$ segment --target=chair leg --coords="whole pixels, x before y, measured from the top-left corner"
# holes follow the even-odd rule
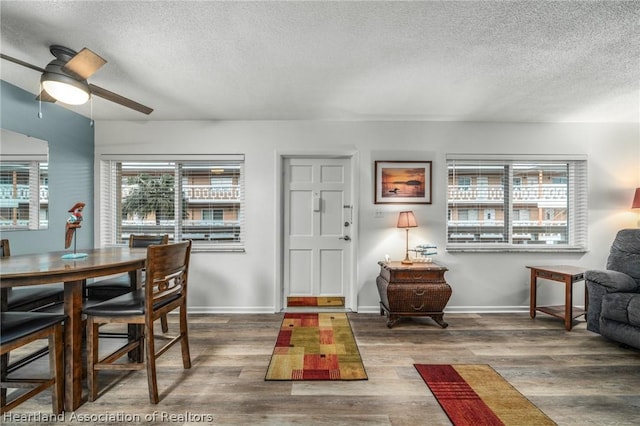
[[[161,324],[163,334],[168,332],[168,322],[167,315],[165,314],[161,316]]]
[[[50,369],[53,373],[55,382],[54,387],[51,392],[52,394],[52,409],[53,413],[58,414],[62,413],[64,406],[64,375],[63,352],[64,345],[62,324],[59,324],[55,326],[53,333],[49,336],[49,353]]]
[[[7,372],[9,361],[9,353],[1,354],[0,365],[0,378],[2,382],[6,382],[7,378]],[[2,386],[0,398],[2,408],[3,407],[6,406],[7,401],[6,396],[7,398],[7,389]]]
[[[87,329],[88,330],[87,343],[87,359],[88,363],[87,370],[87,377],[88,397],[89,401],[95,401],[98,393],[97,388],[97,371],[94,366],[99,362],[99,348],[98,344],[99,338],[99,325],[88,319],[89,323]]]
[[[8,378],[8,366],[10,351],[1,355],[2,383],[1,413],[4,414],[31,398],[50,387],[51,387],[51,401],[53,414],[61,414],[64,409],[64,367],[63,356],[64,350],[63,331],[63,327],[61,323],[57,323],[39,331],[41,333],[36,339],[47,337],[48,342],[49,364],[49,377],[45,379],[32,377],[12,380]],[[9,402],[7,396],[7,390],[14,387],[27,388],[29,390],[20,394]],[[26,336],[23,340],[23,345],[31,343],[35,339],[27,340],[30,336]]]
[[[156,362],[155,345],[153,325],[153,321],[148,321],[145,327],[146,353],[147,374],[149,394],[150,402],[154,404],[158,404],[159,400],[156,371]]]
[[[191,368],[190,351],[189,346],[188,333],[187,314],[186,303],[180,307],[180,323],[181,345],[183,364],[183,368],[187,369]]]

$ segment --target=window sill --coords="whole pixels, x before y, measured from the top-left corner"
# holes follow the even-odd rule
[[[246,253],[245,249],[242,247],[220,247],[204,246],[192,245],[192,253]]]
[[[536,248],[532,247],[520,248],[506,247],[496,248],[498,247],[490,248],[475,247],[471,248],[447,247],[445,252],[454,253],[503,253],[507,252],[512,253],[587,253],[589,249],[583,248],[578,248],[568,247],[562,248],[558,247],[550,248]]]

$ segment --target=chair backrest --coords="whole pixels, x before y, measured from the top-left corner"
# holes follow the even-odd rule
[[[129,248],[145,248],[151,245],[168,244],[169,238],[168,234],[158,235],[137,235],[131,234],[129,237]]]
[[[619,231],[616,236],[610,250],[610,254],[607,261],[607,269],[625,273],[633,278],[640,285],[640,228],[638,229],[624,229]]]
[[[0,240],[0,257],[6,257],[10,256],[10,249],[9,240],[7,239],[4,239]]]
[[[160,306],[164,304],[180,298],[186,298],[189,262],[192,242],[188,240],[183,242],[163,245],[150,245],[147,249],[145,293],[146,291],[146,312],[152,312],[154,306]]]

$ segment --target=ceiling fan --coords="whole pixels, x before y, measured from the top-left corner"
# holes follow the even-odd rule
[[[58,101],[73,105],[79,105],[85,103],[92,94],[148,115],[153,109],[122,96],[88,82],[87,79],[103,66],[107,61],[87,48],[83,48],[79,53],[69,48],[57,45],[52,45],[49,50],[55,58],[44,69],[4,54],[0,53],[0,58],[7,60],[42,73],[41,80],[43,90],[38,97],[41,101],[50,102]]]

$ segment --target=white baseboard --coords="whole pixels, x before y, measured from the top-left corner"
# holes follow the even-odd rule
[[[271,306],[257,307],[239,307],[235,306],[231,307],[196,307],[188,306],[188,314],[255,314],[276,313],[275,307]]]
[[[444,313],[451,314],[462,314],[466,313],[470,314],[487,313],[529,313],[529,305],[525,306],[447,306],[444,311]],[[360,306],[357,312],[362,313],[379,313],[380,310],[379,306]],[[584,306],[574,305],[575,308],[584,309]]]
[[[190,314],[255,314],[278,313],[273,306],[251,307],[195,307],[189,306],[188,310]],[[470,314],[485,313],[529,313],[529,306],[447,306],[444,312],[447,314],[462,314],[466,313]],[[374,306],[359,306],[357,312],[360,313],[379,313],[381,308],[378,305]]]

